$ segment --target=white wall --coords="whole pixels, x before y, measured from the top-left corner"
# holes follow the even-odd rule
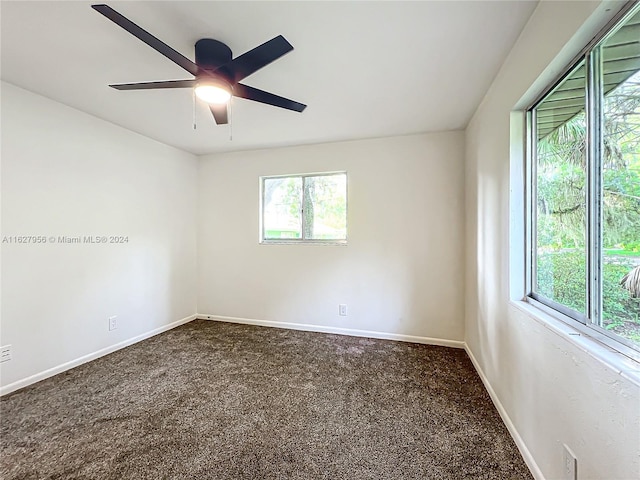
[[[1,364],[1,386],[6,386],[162,327],[196,313],[196,186],[197,161],[195,157],[6,83],[2,83],[2,236],[29,235],[61,236],[92,235],[125,235],[130,240],[125,244],[2,244],[1,344],[12,344],[13,360]],[[109,332],[107,317],[116,314],[119,329]]]
[[[451,340],[463,339],[537,475],[563,479],[561,445],[566,442],[578,456],[580,479],[629,479],[639,477],[640,386],[588,353],[562,331],[548,328],[509,300],[513,284],[521,281],[510,268],[509,251],[521,247],[517,230],[510,233],[509,214],[517,225],[522,219],[510,211],[510,112],[540,91],[612,14],[597,2],[541,2],[466,131],[212,155],[197,161],[194,157],[10,85],[2,83],[2,235],[129,235],[127,245],[2,245],[2,301],[1,344],[13,344],[13,360],[0,366],[4,386],[192,315],[198,313],[232,317]],[[259,176],[314,172],[344,170],[349,174],[349,246],[258,245]],[[107,332],[107,316],[118,315],[119,330]],[[338,317],[337,304],[348,303],[349,316]],[[199,253],[196,269],[196,223]]]
[[[441,133],[213,155],[202,158],[199,171],[199,233],[199,280],[198,313],[205,314],[292,323],[459,341],[463,339],[464,305],[463,136],[461,132]],[[289,245],[259,245],[259,176],[345,170],[348,174],[348,246]],[[348,317],[337,316],[339,303],[348,304]]]
[[[540,322],[540,316],[522,310],[517,302],[510,302],[510,291],[522,291],[522,269],[517,265],[509,266],[509,251],[514,252],[512,259],[522,259],[522,202],[518,186],[510,184],[510,173],[515,174],[521,160],[517,148],[513,149],[514,163],[510,172],[510,113],[515,107],[522,108],[580,51],[620,6],[595,2],[541,2],[501,70],[466,131],[466,191],[467,229],[466,342],[496,399],[528,452],[536,473],[550,479],[563,479],[562,444],[567,443],[578,457],[578,479],[631,479],[640,477],[640,387],[615,369],[585,351],[586,339],[573,340],[563,328],[551,328]],[[510,187],[514,194],[510,212]],[[510,213],[513,226],[510,238]]]

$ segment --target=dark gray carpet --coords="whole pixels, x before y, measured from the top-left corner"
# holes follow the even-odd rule
[[[528,479],[532,478],[464,351],[450,348],[197,320],[1,398],[1,478],[6,479],[457,479]]]

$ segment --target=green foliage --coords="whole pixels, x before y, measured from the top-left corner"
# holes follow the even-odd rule
[[[551,252],[538,255],[537,264],[537,293],[582,313],[586,313],[586,263],[584,253],[572,252]]]
[[[640,241],[633,242],[632,240],[632,242],[628,242],[621,244],[622,249],[632,252],[640,252]]]
[[[566,251],[564,252],[549,252],[538,255],[537,293],[582,313],[586,313],[586,267],[585,256],[584,252]],[[608,329],[613,330],[629,322],[640,325],[640,299],[632,298],[629,292],[620,286],[620,281],[625,274],[630,271],[633,265],[629,261],[616,262],[611,261],[603,263],[603,326]]]
[[[640,323],[640,302],[636,299],[632,298],[629,292],[620,286],[620,281],[624,275],[630,271],[633,266],[629,263],[605,263],[603,266],[603,321],[606,329],[613,329],[627,321],[631,321],[635,323]]]
[[[612,248],[618,244],[640,242],[640,72],[608,93],[604,100],[602,182],[603,242],[606,248]],[[586,126],[584,110],[540,140],[537,146],[537,190],[538,246],[559,249],[568,247],[575,248],[584,246],[586,207]]]
[[[269,178],[265,180],[263,198],[266,238],[341,239],[346,237],[346,175],[342,174],[303,177],[299,176]]]

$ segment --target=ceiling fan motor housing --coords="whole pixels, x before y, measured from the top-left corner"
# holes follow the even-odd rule
[[[214,39],[205,38],[197,41],[195,45],[195,62],[198,66],[207,70],[215,70],[219,67],[226,64],[232,60],[232,51],[226,44]]]

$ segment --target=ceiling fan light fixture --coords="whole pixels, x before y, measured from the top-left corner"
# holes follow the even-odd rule
[[[227,103],[231,97],[231,87],[223,82],[212,80],[205,80],[198,83],[195,88],[195,93],[198,98],[209,104],[223,105]]]

